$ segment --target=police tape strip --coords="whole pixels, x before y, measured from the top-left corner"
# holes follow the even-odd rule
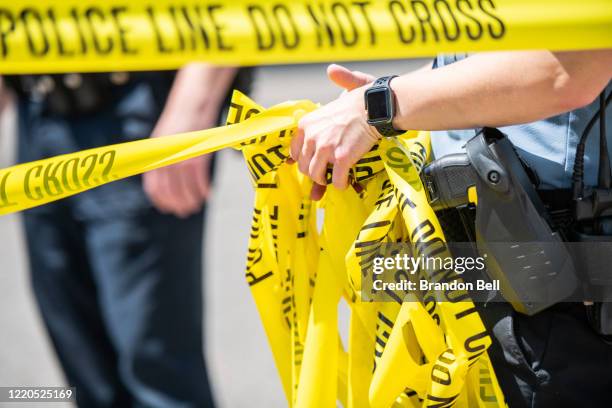
[[[385,140],[373,148],[352,171],[352,176],[363,183],[363,192],[339,191],[330,186],[318,206],[324,210],[322,229],[318,232],[314,204],[309,197],[311,183],[293,167],[282,164],[288,153],[289,138],[281,132],[240,144],[256,192],[246,276],[264,325],[290,407],[334,406],[338,400],[346,407],[416,407],[421,406],[504,407],[504,398],[486,353],[491,341],[466,291],[452,291],[444,294],[428,293],[421,300],[410,294],[393,302],[363,302],[361,279],[369,270],[378,245],[385,242],[411,242],[417,254],[425,255],[445,249],[443,231],[428,203],[418,173],[430,154],[429,134],[413,132],[393,141]],[[235,92],[229,115],[229,123],[236,123],[266,111],[243,95]],[[350,305],[351,316],[347,351],[339,338],[337,309],[342,297]],[[434,271],[429,279],[439,282],[458,278],[454,273]]]
[[[307,101],[297,101],[280,104],[267,110],[262,114],[247,121],[234,125],[158,138],[153,138],[91,149],[18,165],[0,170],[0,215],[19,211],[44,204],[85,191],[109,182],[138,174],[224,148],[235,146],[243,142],[268,134],[273,130],[289,135],[295,128],[301,115],[316,108],[314,103]]]
[[[427,56],[443,52],[465,52],[532,49],[573,50],[612,47],[612,6],[608,0],[293,0],[241,0],[223,1],[133,0],[27,0],[0,4],[0,74],[174,69],[194,60],[236,65],[249,65],[354,60],[373,60]]]

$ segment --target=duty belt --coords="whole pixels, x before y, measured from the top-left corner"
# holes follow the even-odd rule
[[[80,115],[93,113],[114,103],[121,89],[140,81],[163,81],[169,89],[174,76],[173,70],[163,72],[140,72],[134,73],[122,72],[81,74],[77,73],[46,75],[34,75],[12,76],[7,77],[7,82],[20,96],[44,104],[44,109],[51,114],[62,116]]]
[[[531,315],[562,301],[582,299],[588,307],[591,323],[597,332],[604,335],[612,335],[612,231],[612,178],[607,150],[605,127],[605,109],[611,97],[600,96],[600,109],[588,124],[577,148],[572,190],[537,191],[538,177],[520,158],[509,139],[497,129],[485,128],[466,144],[466,153],[445,156],[434,161],[424,168],[421,176],[431,204],[435,210],[475,207],[475,239],[479,253],[485,255],[487,271],[491,279],[499,280],[503,297],[519,312]],[[584,152],[588,135],[598,118],[600,123],[600,147],[599,178],[597,187],[585,187],[583,181]]]

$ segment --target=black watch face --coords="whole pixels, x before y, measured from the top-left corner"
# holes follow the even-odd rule
[[[389,91],[385,87],[380,89],[370,89],[367,93],[367,101],[368,121],[373,122],[389,122],[392,118],[392,112],[390,111],[389,96]]]

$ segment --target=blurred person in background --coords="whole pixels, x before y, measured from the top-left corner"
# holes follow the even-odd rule
[[[202,253],[205,204],[210,193],[213,157],[206,155],[139,176],[117,181],[23,213],[33,290],[41,313],[70,386],[75,386],[78,405],[85,407],[147,406],[152,407],[211,407],[213,403],[203,353]],[[18,162],[27,162],[105,145],[208,128],[219,124],[234,87],[248,93],[252,70],[192,63],[175,72],[110,73],[12,76],[4,78],[5,91],[0,90],[0,110],[10,98],[7,88],[16,96],[19,134]]]

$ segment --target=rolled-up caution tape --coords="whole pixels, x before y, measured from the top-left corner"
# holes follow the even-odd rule
[[[194,60],[236,65],[247,65],[351,60],[372,60],[426,56],[442,52],[530,49],[574,50],[612,47],[612,4],[606,0],[289,0],[180,1],[176,0],[26,0],[0,3],[0,74],[172,69]]]

